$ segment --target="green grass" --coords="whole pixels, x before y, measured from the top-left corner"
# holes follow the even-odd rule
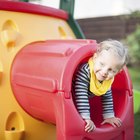
[[[128,68],[129,73],[132,80],[133,88],[140,91],[140,67],[138,68],[130,68],[132,67]]]
[[[138,68],[128,68],[129,72],[132,82],[134,90],[134,93],[136,93],[134,96],[134,108],[135,112],[138,112],[134,114],[134,140],[140,140],[140,114],[139,105],[140,97],[139,99],[140,95],[139,97],[140,91],[140,67]]]
[[[139,112],[135,114],[134,117],[134,140],[140,140],[140,112]]]
[[[140,112],[140,91],[136,90],[134,90],[134,113]]]

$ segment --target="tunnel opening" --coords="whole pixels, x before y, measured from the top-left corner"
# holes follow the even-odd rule
[[[128,101],[128,96],[130,91],[128,90],[129,88],[129,79],[127,73],[126,68],[119,73],[115,76],[115,80],[114,81],[111,90],[112,88],[113,103],[115,116],[121,118],[121,117],[126,110],[125,111]],[[96,127],[100,127],[102,126],[101,124],[103,121],[103,110],[101,98],[100,96],[94,96],[89,98],[90,110],[90,114],[91,120],[95,123]],[[76,105],[74,89],[74,83],[75,75],[81,65],[88,62],[88,60],[91,56],[83,59],[79,64],[75,70],[75,71],[73,75],[72,82],[72,89],[71,87],[72,97],[73,101],[78,114],[80,115],[77,109]]]

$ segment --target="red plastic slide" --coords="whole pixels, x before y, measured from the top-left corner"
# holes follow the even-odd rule
[[[99,125],[102,121],[102,117],[100,101],[100,97],[96,97],[90,100],[91,106],[91,116],[97,127],[96,131],[87,134],[84,130],[85,123],[80,116],[75,107],[74,102],[71,91],[72,80],[74,73],[78,67],[82,62],[87,60],[95,52],[97,48],[97,44],[95,40],[49,40],[51,41],[36,42],[26,45],[23,49],[19,51],[14,60],[11,71],[11,83],[14,95],[19,103],[25,111],[35,118],[45,122],[50,122],[56,125],[57,131],[57,140],[133,140],[134,131],[133,120],[133,98],[132,87],[130,79],[126,68],[120,73],[116,76],[113,85],[113,95],[115,112],[117,117],[120,117],[124,124],[119,128],[114,128],[109,125]]]

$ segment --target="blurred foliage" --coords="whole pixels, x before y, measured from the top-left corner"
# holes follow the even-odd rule
[[[130,11],[130,14],[125,14],[120,16],[122,20],[127,20],[131,19],[140,18],[140,10],[136,10],[134,11]]]
[[[140,67],[134,68],[136,67],[128,67],[129,73],[133,84],[133,88],[140,91],[140,76],[139,71],[140,73]]]
[[[140,126],[139,128],[140,122],[140,112],[139,112],[135,114],[134,117],[134,139],[136,140],[140,140]]]
[[[125,41],[129,48],[130,60],[130,65],[135,66],[139,66],[140,62],[139,59],[140,61],[140,24],[137,24],[136,29],[135,31],[128,35],[127,36],[125,40]],[[130,18],[140,18],[140,10],[134,10],[136,11],[131,11],[131,15],[130,13],[128,20]]]
[[[135,10],[137,11],[132,11],[130,15],[130,17],[135,17],[133,18],[137,17],[140,17],[140,10]]]
[[[139,62],[140,58],[140,25],[137,25],[136,30],[127,36],[125,40],[123,41],[126,42],[129,48],[130,60],[130,64],[134,66],[136,66],[140,64],[140,60]]]

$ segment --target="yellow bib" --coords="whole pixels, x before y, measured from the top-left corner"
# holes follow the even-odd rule
[[[93,70],[94,68],[94,64],[92,59],[94,58],[90,58],[88,62],[90,70],[90,76],[91,74],[90,81],[90,88],[89,88],[92,93],[98,96],[100,96],[104,94],[108,91],[112,84],[114,80],[114,78],[110,80],[106,80],[102,82],[99,82],[96,77]]]

